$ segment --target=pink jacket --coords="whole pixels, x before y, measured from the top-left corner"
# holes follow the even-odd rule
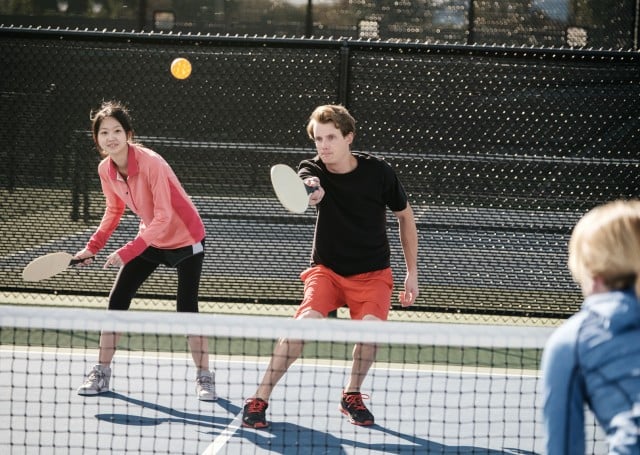
[[[205,237],[204,225],[195,206],[166,161],[158,154],[149,149],[135,145],[129,145],[128,158],[128,177],[126,182],[117,171],[115,164],[108,158],[101,161],[98,168],[102,189],[106,199],[106,208],[99,226],[85,247],[95,254],[103,248],[118,225],[127,207],[140,218],[140,226],[137,236],[117,251],[123,262],[127,263],[140,254],[149,246],[164,249],[171,249],[183,247],[197,243]]]

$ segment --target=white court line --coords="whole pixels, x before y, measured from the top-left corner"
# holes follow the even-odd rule
[[[202,455],[214,455],[218,454],[221,449],[225,447],[230,438],[236,433],[241,426],[242,416],[243,412],[240,412],[234,419],[214,440],[207,448]]]
[[[542,375],[539,369],[531,369],[496,367],[488,367],[440,363],[408,364],[381,361],[376,363],[370,368],[372,372],[379,371],[383,372],[396,371],[408,373],[421,373],[426,372],[440,375],[481,376],[519,378],[538,378]],[[34,347],[18,345],[0,345],[0,353],[29,355],[30,354],[59,356],[66,353],[69,357],[83,357],[87,362],[89,356],[98,357],[98,350],[93,348],[51,348],[39,346]],[[114,360],[141,359],[151,359],[173,361],[190,360],[189,353],[183,352],[160,352],[151,350],[147,352],[129,351],[122,349],[114,355]],[[351,368],[352,360],[312,359],[299,358],[295,364],[298,368],[305,367],[311,367],[321,369]],[[265,365],[269,363],[271,356],[254,356],[222,355],[210,354],[214,358],[213,362],[244,365],[248,362]]]

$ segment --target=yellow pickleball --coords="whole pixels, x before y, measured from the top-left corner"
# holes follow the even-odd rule
[[[181,80],[185,79],[189,77],[192,71],[192,65],[188,59],[180,57],[173,60],[170,67],[171,73],[175,78]]]

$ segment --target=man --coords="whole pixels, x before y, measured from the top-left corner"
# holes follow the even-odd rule
[[[403,187],[392,168],[383,160],[364,153],[351,152],[351,145],[355,136],[355,120],[344,107],[337,105],[324,105],[315,109],[308,122],[307,133],[315,143],[318,155],[312,159],[301,161],[298,173],[307,185],[317,189],[309,195],[309,204],[318,208],[310,267],[300,274],[305,289],[303,299],[294,318],[325,318],[331,312],[346,305],[349,309],[351,318],[358,320],[386,320],[391,304],[393,278],[390,266],[390,248],[386,232],[386,208],[392,210],[399,222],[400,235],[406,266],[404,289],[398,298],[403,307],[411,306],[418,296],[417,231],[413,213]],[[277,344],[266,372],[254,396],[246,401],[243,413],[243,426],[253,428],[264,428],[268,426],[265,413],[272,390],[302,351],[304,341],[281,339]],[[354,425],[374,425],[374,417],[364,404],[360,388],[375,359],[376,345],[358,343],[353,350],[353,362],[350,378],[343,390],[340,409]]]

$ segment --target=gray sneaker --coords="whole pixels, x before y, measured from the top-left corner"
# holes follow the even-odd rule
[[[105,367],[97,363],[93,368],[85,380],[85,381],[77,390],[78,395],[95,395],[109,391],[109,384],[111,373],[110,367]]]
[[[215,376],[213,372],[207,371],[200,371],[196,379],[196,394],[199,400],[204,401],[213,401],[217,400],[217,396],[215,392],[214,380]]]

